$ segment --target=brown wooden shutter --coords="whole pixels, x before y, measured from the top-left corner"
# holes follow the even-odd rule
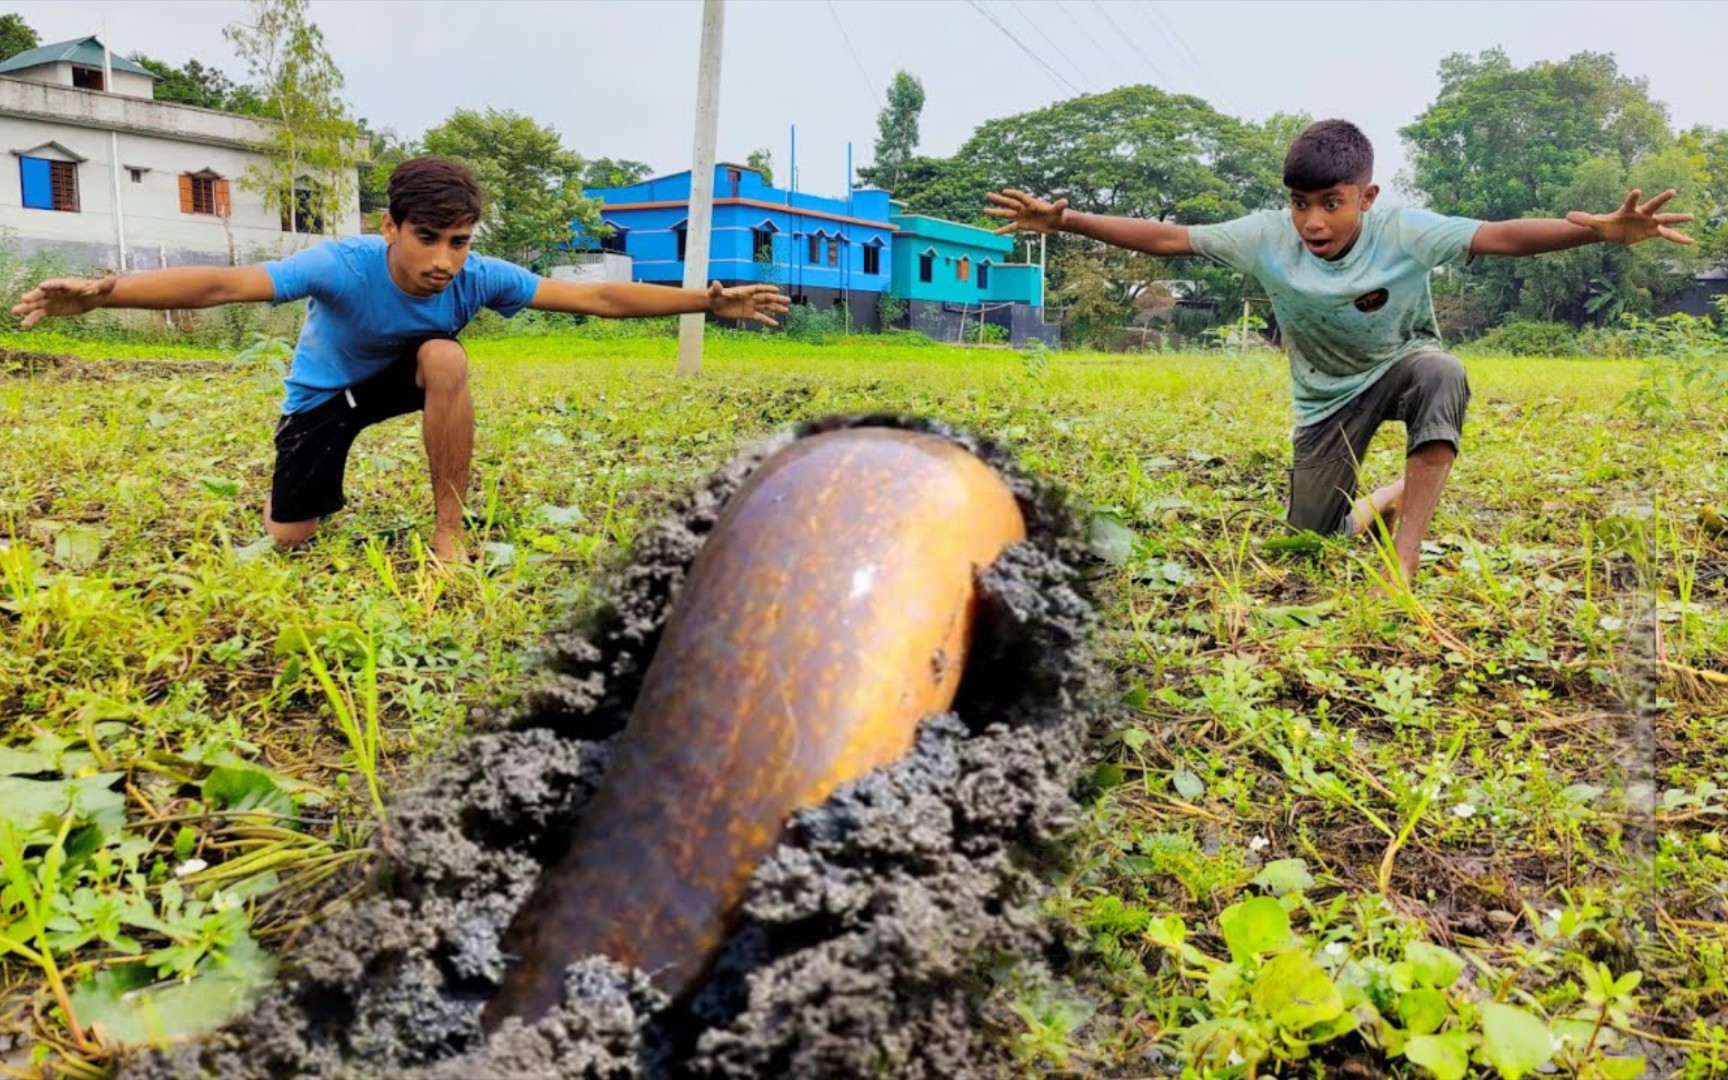
[[[180,208],[182,213],[189,214],[194,213],[193,182],[191,174],[180,174],[179,179]]]
[[[214,182],[215,190],[215,213],[220,216],[227,217],[231,216],[231,206],[230,183],[227,179],[216,178]]]

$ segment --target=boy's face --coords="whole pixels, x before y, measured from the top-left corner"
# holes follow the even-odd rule
[[[464,263],[468,255],[476,222],[471,222],[440,228],[412,220],[399,227],[386,210],[382,217],[382,231],[389,248],[392,275],[400,287],[414,296],[432,296],[447,288]]]
[[[1289,191],[1289,199],[1293,223],[1308,250],[1316,256],[1329,261],[1341,258],[1351,249],[1361,231],[1363,215],[1369,210],[1378,194],[1378,185],[1346,182],[1315,192]]]

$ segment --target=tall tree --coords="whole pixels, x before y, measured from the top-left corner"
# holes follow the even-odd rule
[[[401,139],[392,128],[372,130],[363,117],[357,125],[366,149],[365,157],[358,168],[359,206],[369,231],[376,227],[375,215],[387,208],[390,177],[397,165],[421,152],[417,141]]]
[[[225,26],[224,32],[251,73],[264,99],[260,115],[272,121],[268,138],[258,147],[265,160],[251,168],[241,184],[259,193],[268,208],[279,211],[294,233],[334,233],[355,187],[359,131],[339,93],[345,79],[325,49],[321,31],[308,17],[308,0],[249,0],[251,21]]]
[[[221,71],[204,65],[196,59],[191,59],[181,68],[139,52],[133,52],[129,58],[160,76],[154,91],[155,100],[235,113],[262,115],[265,107],[264,100],[255,88],[235,82]]]
[[[892,191],[906,164],[913,158],[920,139],[919,120],[925,101],[925,92],[920,80],[903,70],[896,72],[887,90],[887,101],[878,118],[878,134],[874,149],[874,163],[866,179]]]
[[[755,170],[761,175],[764,183],[771,186],[773,182],[773,163],[772,152],[767,148],[759,148],[750,152],[746,160],[746,166]]]
[[[1631,186],[1674,186],[1681,196],[1670,210],[1687,210],[1698,185],[1675,148],[1665,105],[1650,98],[1646,81],[1622,74],[1612,56],[1588,52],[1518,68],[1498,48],[1475,55],[1454,54],[1441,61],[1438,98],[1402,132],[1412,166],[1405,184],[1438,212],[1487,220],[1564,216],[1569,210],[1610,210]],[[1611,249],[1593,246],[1536,259],[1490,260],[1467,268],[1468,289],[1496,320],[1509,315],[1577,323],[1613,321],[1622,311],[1646,312],[1684,278],[1672,270],[1692,256],[1670,248]]]
[[[597,201],[582,197],[586,169],[581,157],[563,147],[557,131],[516,113],[488,108],[483,112],[460,108],[443,124],[427,132],[423,140],[427,152],[460,160],[474,171],[488,202],[476,238],[476,250],[523,264],[556,262],[568,250],[573,224],[589,232],[601,226]]]
[[[40,40],[34,29],[27,24],[21,15],[14,13],[0,14],[0,61],[40,45]]]

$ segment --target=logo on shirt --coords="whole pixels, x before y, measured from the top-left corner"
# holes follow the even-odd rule
[[[1380,288],[1358,297],[1353,302],[1356,309],[1365,313],[1374,312],[1384,307],[1390,297],[1387,289]]]

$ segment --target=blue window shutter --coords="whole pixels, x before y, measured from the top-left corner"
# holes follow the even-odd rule
[[[53,201],[51,179],[51,162],[46,159],[20,157],[20,166],[23,197],[22,201],[25,208],[53,210]]]

